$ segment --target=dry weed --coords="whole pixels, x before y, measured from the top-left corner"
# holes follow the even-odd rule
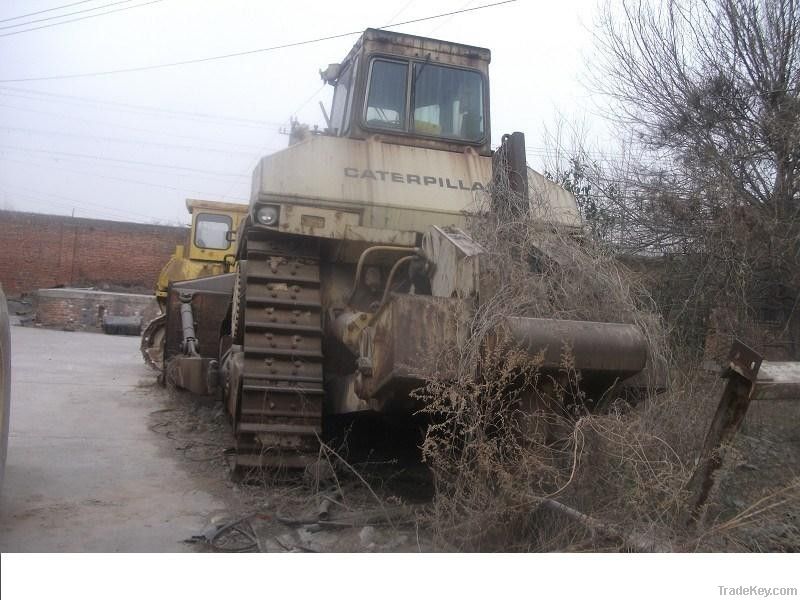
[[[685,506],[684,485],[690,476],[720,392],[715,381],[696,368],[678,368],[652,301],[623,266],[601,247],[569,230],[521,219],[496,207],[473,220],[470,233],[486,250],[484,271],[492,276],[491,297],[483,297],[471,323],[468,343],[448,349],[438,360],[457,365],[457,378],[430,377],[417,393],[432,421],[423,444],[423,456],[435,475],[436,494],[427,523],[443,548],[490,551],[573,550],[684,550],[698,547],[698,539],[711,540],[734,534],[739,524],[751,518],[774,519],[791,490],[781,490],[780,501],[765,501],[739,519],[731,519],[695,533],[680,526]],[[649,365],[659,365],[670,374],[666,392],[657,394],[655,374],[646,381],[646,389],[635,406],[613,388],[591,398],[581,385],[580,366],[565,346],[559,374],[540,372],[541,356],[531,356],[502,344],[487,352],[485,341],[511,316],[636,324],[647,338]]]

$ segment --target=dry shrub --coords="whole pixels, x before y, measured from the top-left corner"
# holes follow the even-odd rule
[[[433,471],[437,493],[428,517],[430,527],[442,548],[488,551],[666,549],[696,548],[697,534],[681,527],[685,512],[683,487],[690,476],[721,389],[717,380],[693,368],[677,370],[658,317],[647,294],[607,252],[572,231],[514,218],[496,209],[473,221],[470,234],[486,249],[484,272],[492,274],[492,296],[482,298],[472,320],[467,344],[447,349],[438,359],[456,367],[457,378],[431,377],[417,393],[432,421],[423,444],[423,457]],[[631,403],[619,390],[610,389],[592,398],[585,393],[580,372],[569,347],[562,348],[561,370],[556,374],[541,371],[542,356],[531,356],[505,344],[486,345],[508,316],[517,316],[636,324],[647,338],[649,365],[660,364],[671,374],[667,392],[658,394],[652,376],[638,402]],[[706,542],[720,530],[717,524],[704,533]],[[559,508],[566,506],[581,512],[589,521]]]

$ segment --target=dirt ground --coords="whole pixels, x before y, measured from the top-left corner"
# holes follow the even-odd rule
[[[227,456],[233,440],[222,406],[212,398],[198,398],[156,384],[155,374],[144,366],[138,352],[138,338],[13,327],[11,432],[5,482],[0,499],[0,551],[199,552],[413,552],[448,549],[433,546],[419,516],[433,490],[425,468],[369,455],[351,468],[343,464],[332,450],[323,450],[319,466],[304,473],[251,474],[243,481],[230,473]],[[754,403],[723,470],[721,485],[709,513],[709,522],[718,523],[734,518],[771,491],[794,481],[800,470],[800,402]],[[768,525],[741,529],[730,547],[708,547],[713,551],[797,551],[796,540],[800,538],[800,506],[786,506],[783,520]],[[717,402],[716,388],[707,401]]]
[[[796,400],[754,401],[723,467],[714,506],[709,510],[709,520],[712,524],[740,518],[742,514],[767,507],[777,499],[770,496],[788,487],[797,486],[800,475],[800,401]],[[800,552],[800,504],[793,502],[780,507],[782,517],[769,522],[743,526],[735,541],[718,550],[742,552]]]
[[[413,514],[389,493],[380,474],[368,485],[353,477],[330,478],[330,469],[308,474],[279,474],[236,483],[228,470],[225,452],[233,442],[221,405],[210,399],[199,399],[157,385],[154,373],[145,367],[138,352],[138,338],[76,332],[65,332],[12,326],[12,414],[6,475],[0,499],[0,552],[171,552],[194,551],[417,551],[426,547],[413,527]],[[328,518],[319,526],[320,504],[327,504]]]
[[[184,470],[200,481],[214,480],[224,482],[226,510],[210,515],[205,527],[188,540],[201,551],[242,552],[415,552],[432,550],[428,537],[419,530],[415,507],[423,506],[431,491],[427,473],[421,465],[400,465],[395,461],[368,459],[346,467],[332,448],[321,451],[319,464],[304,471],[231,473],[228,458],[233,439],[227,419],[220,403],[212,398],[200,398],[172,389],[163,389],[162,407],[151,412],[149,428],[172,442]]]
[[[183,551],[188,548],[181,542],[202,527],[211,512],[226,508],[225,487],[219,479],[191,477],[181,466],[169,441],[147,429],[150,413],[159,406],[160,391],[138,356],[138,339],[85,333],[70,333],[12,326],[12,399],[9,446],[5,480],[0,500],[0,550],[4,552],[116,551]]]

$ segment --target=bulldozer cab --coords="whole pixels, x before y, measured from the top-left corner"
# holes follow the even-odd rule
[[[191,227],[188,259],[223,263],[227,256],[235,255],[236,248],[235,235],[240,223],[247,215],[247,205],[187,199],[186,204],[188,210],[191,215]]]
[[[364,139],[375,136],[388,143],[459,152],[471,147],[481,155],[490,156],[489,89],[488,72],[490,50],[483,48],[375,29],[367,29],[342,63],[330,65],[321,73],[323,80],[335,87],[327,134],[354,139]]]

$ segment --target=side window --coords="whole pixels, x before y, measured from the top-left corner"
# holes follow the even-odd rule
[[[365,118],[367,126],[405,130],[406,98],[408,63],[377,59],[372,62]]]
[[[230,247],[230,243],[226,238],[228,233],[232,227],[232,220],[230,216],[206,213],[202,213],[197,216],[195,223],[195,245],[201,248],[217,250],[225,250]]]
[[[336,84],[332,106],[331,123],[331,127],[335,132],[336,135],[340,135],[344,130],[344,123],[347,111],[349,113],[350,95],[349,93],[353,70],[348,66],[339,77]]]
[[[347,102],[345,112],[345,120],[341,132],[344,133],[349,130],[351,121],[353,97],[354,95],[351,90],[347,97]],[[351,83],[357,80],[358,73],[359,57],[356,57],[351,74],[348,75]],[[348,87],[353,88],[348,83]]]

